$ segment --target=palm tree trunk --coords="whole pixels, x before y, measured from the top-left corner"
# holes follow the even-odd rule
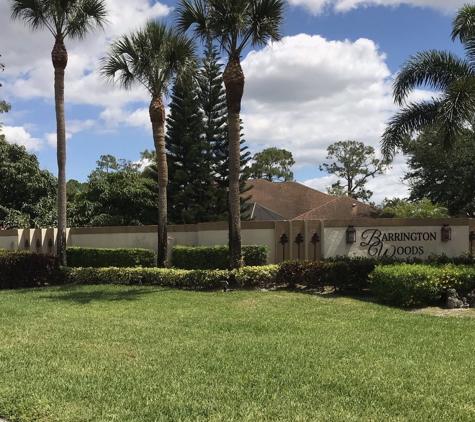
[[[242,268],[241,235],[240,201],[239,180],[241,167],[240,162],[240,117],[241,101],[244,90],[244,75],[240,63],[239,55],[235,54],[230,56],[226,67],[223,73],[223,80],[225,85],[228,116],[229,150],[229,200],[230,220],[229,241],[230,263],[230,269]]]
[[[154,96],[150,104],[149,111],[152,127],[154,143],[156,151],[159,194],[158,205],[158,242],[157,267],[166,267],[167,263],[167,195],[168,171],[165,142],[165,108],[161,96]]]
[[[60,37],[57,37],[52,53],[52,60],[54,68],[54,87],[57,133],[57,151],[58,173],[58,219],[57,252],[61,265],[67,266],[66,249],[66,206],[66,132],[64,102],[64,77],[68,59],[67,51],[63,41]]]

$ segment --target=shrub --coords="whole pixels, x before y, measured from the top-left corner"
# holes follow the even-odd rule
[[[229,249],[227,245],[219,245],[217,246],[200,246],[196,247],[180,246],[174,246],[172,253],[173,268],[190,269],[217,269],[224,270],[229,268]],[[259,266],[266,265],[269,252],[269,247],[266,245],[243,245],[242,249],[244,264],[250,266]]]
[[[457,266],[450,264],[440,267],[418,264],[401,264],[390,266],[377,266],[370,276],[370,290],[380,302],[392,305],[406,307],[415,307],[435,304],[440,300],[442,295],[447,288],[455,288],[459,293],[467,292],[475,287],[475,268],[470,266]]]
[[[5,289],[22,288],[40,286],[47,284],[53,285],[62,283],[59,261],[55,255],[51,254],[40,254],[27,251],[9,251],[0,254],[0,288]]]
[[[268,265],[264,266],[249,266],[241,268],[238,270],[233,270],[232,274],[236,283],[240,286],[257,286],[261,288],[265,288],[272,287],[276,285],[276,277],[279,270],[279,265]]]
[[[92,267],[96,268],[103,267],[118,267],[122,268],[127,267],[156,267],[157,257],[155,252],[151,250],[139,248],[99,248],[77,247],[67,247],[67,259],[69,267]]]
[[[228,280],[228,272],[217,270],[188,270],[157,268],[144,268],[140,267],[132,268],[126,268],[111,267],[107,268],[63,268],[66,281],[72,284],[113,284],[132,285],[143,284],[176,288],[188,288],[197,289],[214,288],[222,286],[221,280]]]

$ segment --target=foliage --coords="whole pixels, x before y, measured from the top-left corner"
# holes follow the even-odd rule
[[[57,225],[57,219],[50,217],[55,207],[55,200],[57,189],[57,180],[50,172],[40,169],[36,155],[28,153],[25,147],[0,140],[0,203],[2,208],[0,212],[0,227],[7,228],[45,227]]]
[[[174,246],[172,254],[172,260],[174,268],[193,269],[227,269],[229,266],[229,247],[226,245],[218,246],[200,246],[196,247],[180,246]],[[243,245],[243,257],[245,265],[254,266],[266,265],[269,252],[268,245]]]
[[[96,268],[105,267],[155,267],[157,258],[155,252],[151,250],[140,248],[100,248],[78,247],[67,247],[68,259],[68,263],[69,267],[92,267]]]
[[[421,200],[410,202],[406,200],[399,201],[396,205],[384,207],[382,211],[382,217],[399,218],[445,218],[449,217],[447,208],[432,203],[427,197]]]
[[[190,288],[195,289],[216,288],[222,286],[221,280],[227,280],[228,272],[219,270],[191,270],[175,269],[131,267],[123,268],[116,267],[90,268],[83,267],[64,269],[65,278],[69,284],[112,284],[133,285],[144,284],[156,286],[161,286],[173,288]]]
[[[376,159],[374,148],[370,146],[365,146],[364,143],[355,141],[341,141],[330,145],[327,149],[327,160],[336,160],[335,162],[329,163],[325,163],[319,167],[321,171],[325,171],[330,174],[334,174],[339,178],[344,180],[345,188],[340,184],[340,180],[331,187],[329,192],[341,192],[343,188],[348,196],[365,201],[369,200],[372,195],[371,191],[364,188],[369,179],[382,174],[389,168],[389,161]]]
[[[157,165],[158,199],[158,255],[157,262],[160,267],[166,266],[167,256],[167,197],[168,171],[165,142],[165,108],[162,97],[166,95],[171,84],[182,79],[187,80],[196,71],[195,42],[182,33],[178,33],[175,29],[157,21],[150,20],[141,28],[132,32],[128,35],[123,35],[111,43],[110,50],[101,63],[101,75],[110,82],[118,82],[123,89],[130,89],[135,85],[141,85],[147,90],[151,97],[149,112],[155,149]]]
[[[136,164],[123,159],[117,160],[112,156],[103,156],[97,161],[98,167],[89,175],[87,184],[80,184],[69,181],[74,202],[70,205],[70,214],[69,218],[70,226],[74,227],[93,226],[124,226],[151,225],[156,223],[157,213],[157,194],[156,183],[149,178],[143,177]]]
[[[460,135],[454,142],[453,148],[449,150],[444,149],[443,140],[435,129],[427,129],[421,132],[416,138],[405,143],[402,148],[404,154],[408,156],[407,162],[409,170],[404,178],[408,183],[411,189],[410,200],[419,200],[427,197],[434,203],[438,203],[446,207],[452,216],[475,216],[475,133],[473,129],[465,128]]]
[[[252,159],[254,161],[249,168],[245,169],[251,179],[264,179],[270,181],[282,180],[283,181],[293,181],[293,174],[290,168],[295,162],[292,156],[292,153],[284,149],[280,149],[273,147],[262,150],[264,151],[255,153]]]
[[[216,188],[211,170],[212,164],[212,157],[211,146],[204,135],[204,123],[196,84],[193,79],[182,83],[178,82],[174,85],[169,106],[170,112],[167,118],[167,125],[166,144],[169,173],[168,198],[168,219],[171,224],[192,224],[217,220],[216,209]]]
[[[393,99],[402,109],[391,118],[382,138],[381,147],[383,155],[387,158],[391,158],[413,133],[432,127],[438,133],[437,138],[446,148],[454,146],[455,142],[463,133],[465,128],[472,124],[475,111],[475,69],[474,64],[475,52],[474,33],[475,5],[465,4],[457,13],[453,23],[452,40],[459,38],[467,54],[466,59],[462,59],[449,52],[433,50],[422,52],[412,56],[403,64],[393,83]],[[413,90],[421,86],[439,92],[429,100],[406,103]]]
[[[240,156],[241,126],[240,113],[245,81],[244,75],[241,65],[241,56],[244,49],[250,45],[254,47],[264,46],[270,41],[278,41],[282,39],[281,29],[284,17],[285,0],[255,0],[251,2],[230,0],[180,0],[177,9],[177,27],[183,33],[192,28],[195,35],[204,41],[214,41],[218,43],[222,51],[227,52],[228,60],[223,75],[228,115],[229,181],[229,234],[230,268],[238,268],[242,267],[241,234],[241,206],[240,175],[242,170]]]
[[[33,287],[60,284],[62,280],[59,262],[56,256],[52,254],[40,254],[27,251],[4,251],[0,256],[0,289],[9,289]]]
[[[255,286],[261,288],[267,288],[276,286],[276,277],[279,269],[279,265],[261,265],[259,266],[245,266],[239,269],[234,269],[231,273],[233,279],[240,287],[249,286]]]
[[[390,266],[377,266],[370,276],[370,289],[377,299],[383,303],[396,306],[409,307],[417,307],[437,304],[441,299],[443,292],[448,288],[454,288],[458,291],[468,291],[475,288],[475,267],[471,266],[456,266],[449,264],[442,267],[419,264],[410,264],[402,264]]]

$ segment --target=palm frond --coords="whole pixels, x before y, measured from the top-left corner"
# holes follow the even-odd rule
[[[149,21],[144,27],[128,35],[123,35],[111,44],[109,53],[100,62],[100,74],[106,81],[116,82],[125,89],[129,89],[136,83],[143,85],[152,96],[167,94],[169,85],[183,73],[192,72],[195,68],[197,60],[194,41],[184,34],[178,33],[164,24],[154,21]]]
[[[453,21],[453,30],[451,35],[453,42],[457,37],[463,44],[468,57],[473,63],[475,60],[475,5],[465,4],[458,12]]]
[[[393,95],[395,103],[401,106],[404,105],[408,95],[418,86],[425,86],[435,90],[444,91],[457,79],[467,77],[475,77],[475,72],[471,65],[465,60],[461,59],[449,52],[430,50],[410,57],[402,66],[393,84]]]
[[[381,153],[386,160],[392,159],[396,153],[403,145],[409,136],[425,127],[438,124],[438,118],[440,114],[440,110],[441,104],[440,100],[433,99],[432,101],[426,101],[418,103],[411,103],[394,115],[389,122],[382,137],[381,144]]]
[[[105,1],[103,0],[81,0],[76,2],[75,7],[67,13],[66,35],[76,39],[83,39],[87,33],[92,32],[98,28],[103,28],[108,21],[107,19],[108,13]]]
[[[21,20],[32,30],[41,30],[46,27],[55,37],[56,35],[56,29],[54,22],[50,22],[51,11],[48,3],[41,0],[11,0],[11,18],[14,20]]]

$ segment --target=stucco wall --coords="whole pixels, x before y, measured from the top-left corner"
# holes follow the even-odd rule
[[[340,255],[369,257],[386,256],[404,259],[415,258],[427,259],[431,254],[445,254],[450,257],[459,255],[469,250],[468,236],[469,232],[469,219],[433,219],[409,220],[377,220],[378,224],[375,224],[375,220],[362,222],[352,221],[356,232],[356,243],[346,243],[346,234],[349,224],[342,225],[338,222],[325,221],[323,248],[323,257],[335,257]],[[451,240],[446,242],[441,240],[441,231],[443,224],[449,224],[451,231]]]

